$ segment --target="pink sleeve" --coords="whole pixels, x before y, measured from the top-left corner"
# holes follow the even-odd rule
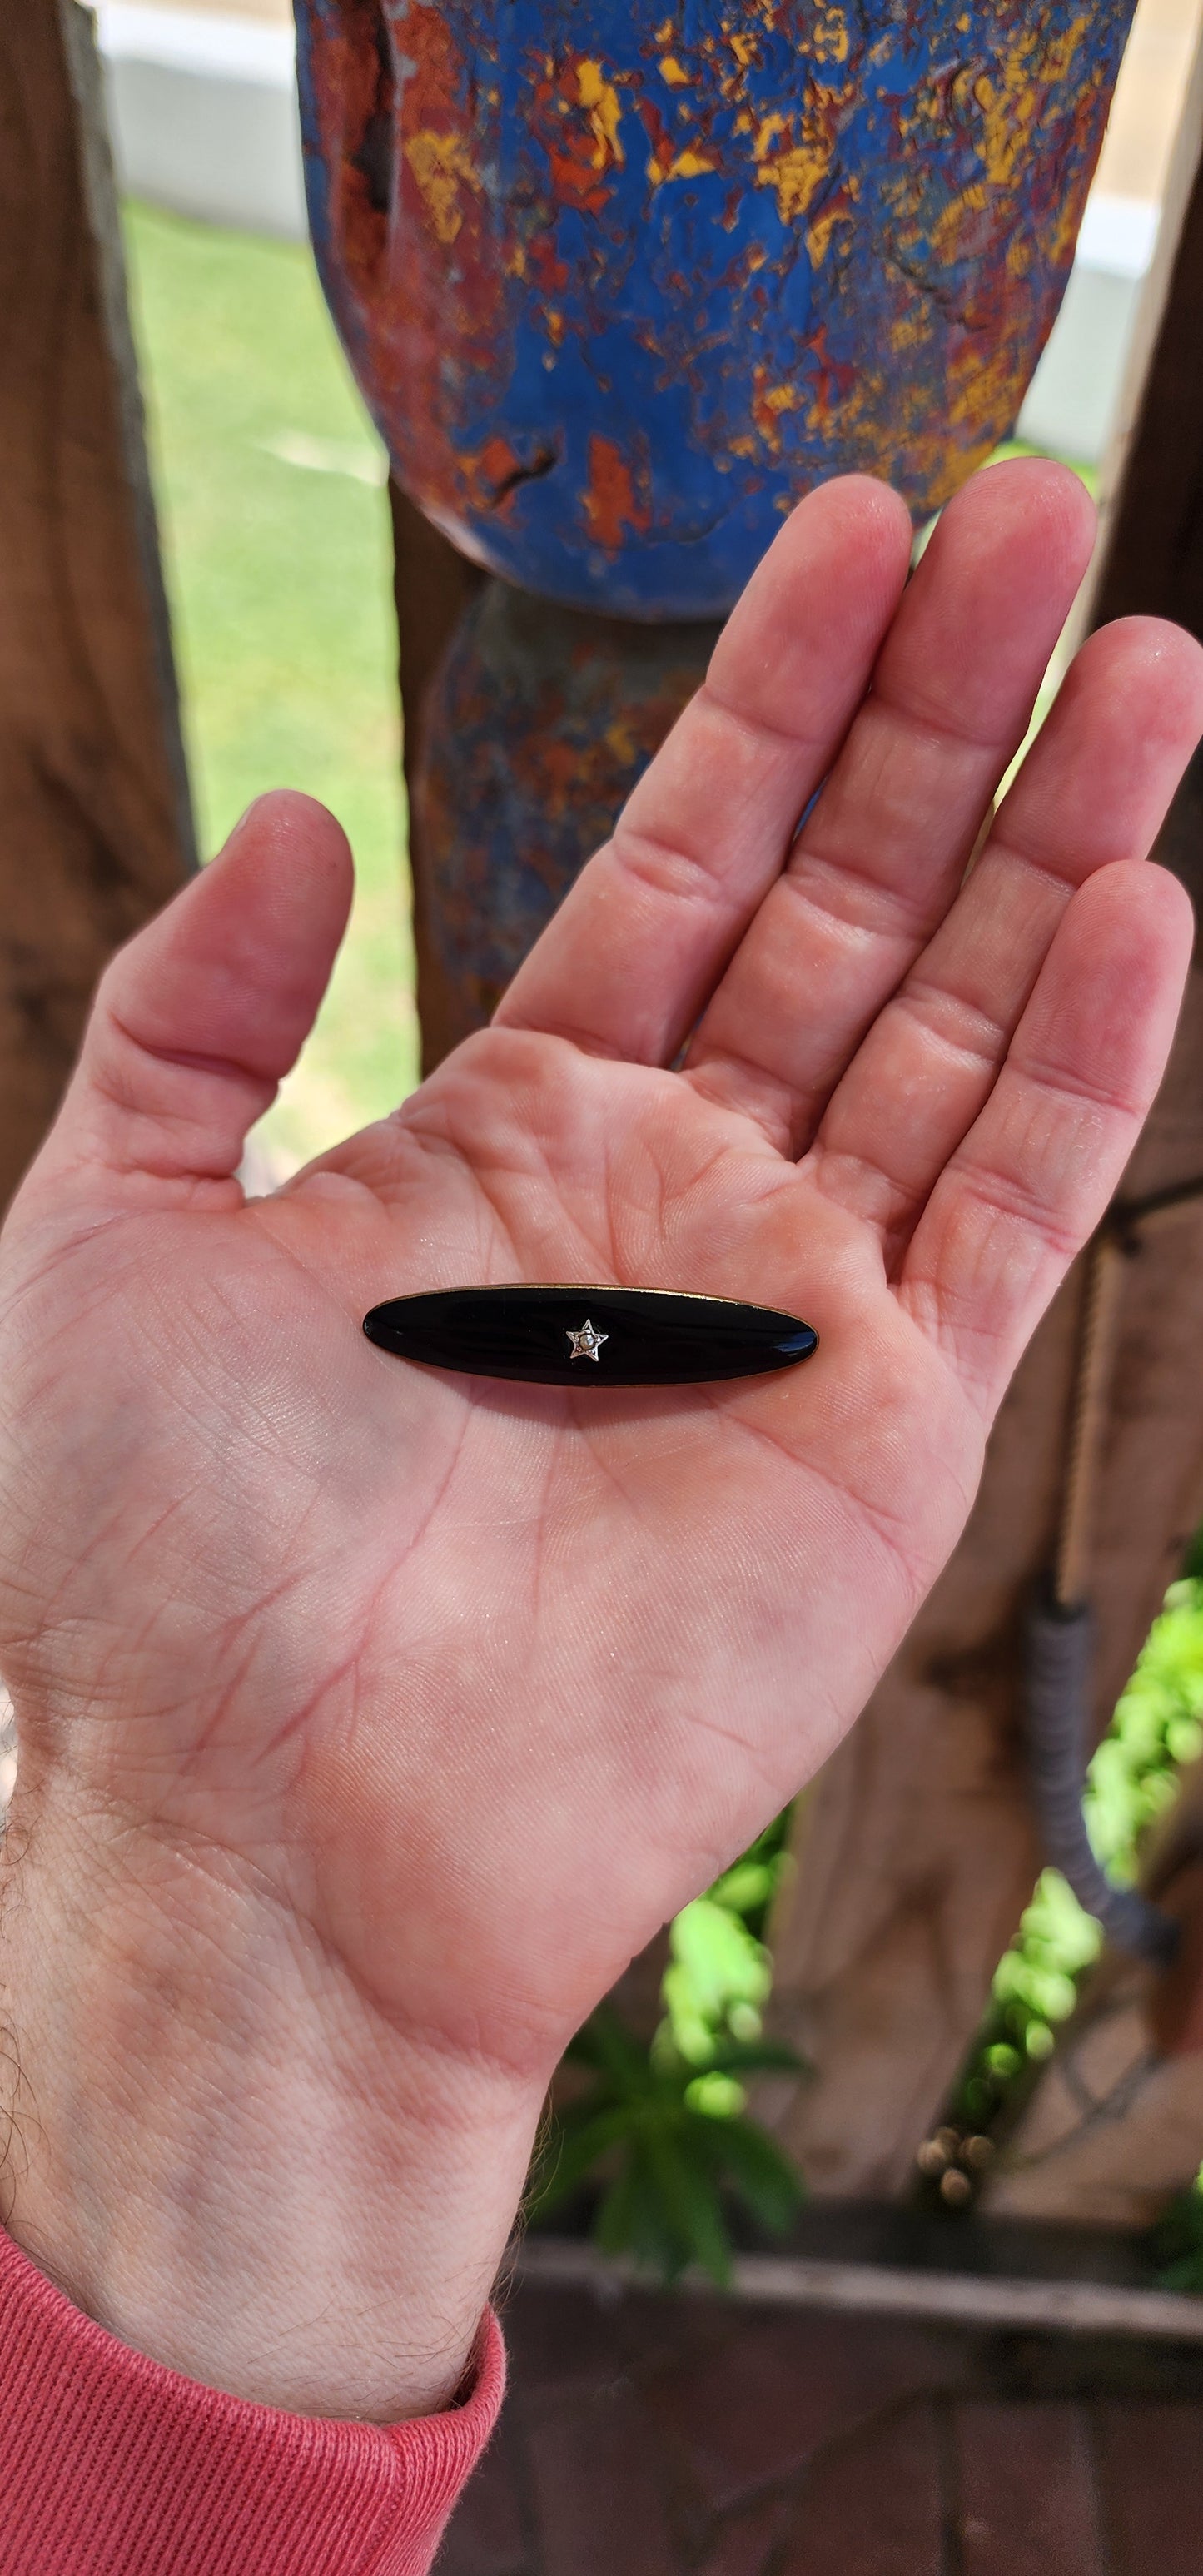
[[[446,2413],[389,2428],[297,2417],[237,2399],[190,2381],[126,2347],[71,2305],[0,2231],[0,2564],[5,2576],[253,2576],[426,2576],[447,2517],[492,2430],[501,2400],[505,2367],[499,2331],[491,2315],[484,2322],[464,2403]]]

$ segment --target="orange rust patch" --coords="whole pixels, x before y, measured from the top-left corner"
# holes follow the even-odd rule
[[[632,470],[615,442],[596,434],[589,439],[589,481],[583,499],[591,536],[606,552],[617,552],[622,543],[623,531],[627,528],[638,534],[645,533],[649,523],[649,510],[637,497]]]
[[[625,158],[620,131],[622,109],[616,85],[605,77],[601,63],[591,57],[574,54],[558,65],[547,57],[544,78],[535,84],[533,95],[536,127],[546,150],[555,193],[561,202],[595,214],[603,212],[612,194],[613,174],[622,168]]]
[[[509,488],[522,473],[521,460],[507,440],[501,435],[495,435],[478,451],[460,456],[457,460],[469,506],[480,512],[503,518],[509,516],[513,493]]]

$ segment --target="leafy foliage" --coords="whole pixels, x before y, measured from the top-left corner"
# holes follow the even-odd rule
[[[589,2069],[594,2079],[583,2097],[559,2113],[537,2169],[529,2213],[537,2219],[560,2205],[600,2168],[613,2168],[598,2207],[594,2238],[607,2254],[628,2254],[670,2282],[694,2262],[721,2286],[730,2279],[731,2247],[723,2195],[732,2195],[761,2226],[777,2234],[789,2229],[802,2191],[794,2167],[765,2132],[732,2105],[743,2100],[742,2076],[766,2068],[797,2070],[794,2054],[762,2042],[714,2042],[709,2067],[701,2074],[670,2045],[644,2046],[609,2004],[601,2005],[572,2044],[569,2059]]]
[[[1164,2288],[1203,2295],[1203,2172],[1202,2168],[1192,2186],[1173,2200],[1152,2235],[1152,2250],[1159,2267],[1159,2280]]]
[[[715,2046],[727,2041],[749,2043],[758,2039],[772,1983],[772,1959],[759,1936],[788,1863],[786,1844],[788,1811],[766,1830],[735,1865],[673,1920],[669,1933],[670,1961],[660,1989],[667,2021],[655,2044],[663,2051],[670,2043],[684,2062],[702,2070],[713,2065]]]
[[[1178,1767],[1203,1753],[1203,1558],[1198,1544],[1189,1574],[1170,1588],[1111,1724],[1090,1765],[1084,1805],[1092,1846],[1103,1865],[1117,1881],[1135,1881],[1142,1833],[1173,1800]],[[995,1973],[991,2005],[949,2113],[953,2124],[983,2133],[996,2128],[1013,2108],[1033,2070],[1056,2046],[1056,2028],[1074,2009],[1081,1979],[1102,1949],[1102,1932],[1055,1869],[1044,1870],[1015,1940]]]
[[[1112,1876],[1130,1882],[1136,1877],[1140,1835],[1174,1799],[1176,1768],[1199,1757],[1203,1744],[1203,1580],[1190,1576],[1170,1588],[1162,1615],[1155,1621],[1133,1676],[1118,1705],[1113,1725],[1091,1763],[1085,1808],[1089,1832],[1097,1856]]]
[[[669,2282],[695,2263],[721,2286],[730,2279],[732,2251],[727,2212],[732,2201],[769,2233],[785,2234],[801,2204],[802,2186],[797,2170],[772,2139],[747,2114],[744,2078],[758,2071],[803,2072],[796,2054],[762,2039],[762,2014],[772,1986],[771,1958],[759,1936],[786,1866],[787,1813],[708,1892],[683,1909],[669,1929],[670,1960],[660,1990],[666,2011],[649,2047],[630,2030],[610,2002],[599,2007],[572,2043],[567,2058],[592,2076],[582,2096],[556,2112],[535,2167],[528,2213],[537,2221],[572,2198],[584,2183],[603,2177],[594,2238],[606,2253],[628,2255]]]

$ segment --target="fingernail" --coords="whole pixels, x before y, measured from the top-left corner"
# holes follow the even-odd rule
[[[266,798],[268,791],[262,791],[252,799],[240,816],[227,837],[231,839],[241,832]]]

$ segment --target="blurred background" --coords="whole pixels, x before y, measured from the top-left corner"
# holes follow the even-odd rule
[[[942,2220],[969,2212],[1133,2230],[1170,2214],[1179,2238],[1114,2257],[1141,2277],[1203,2290],[1203,2192],[1190,2186],[1203,2145],[1203,2005],[1180,2048],[1151,2051],[1152,1972],[1106,1955],[1101,1925],[1053,1867],[1036,1876],[1025,1782],[1013,1743],[1011,1603],[1021,1598],[1060,1477],[1060,1411],[1072,1395],[1074,1326],[1068,1305],[1013,1390],[974,1544],[972,1653],[942,1699],[918,1645],[826,1776],[654,1944],[583,2033],[558,2087],[544,2210],[671,2275],[693,2262],[725,2276],[728,2217],[770,2236],[796,2226],[805,2181],[820,2200],[876,2201]],[[387,462],[333,334],[307,240],[292,23],[285,0],[102,0],[96,13],[199,844],[209,856],[255,794],[284,783],[320,797],[346,826],[358,868],[354,915],[315,1034],[252,1143],[251,1186],[266,1186],[401,1099],[418,1077]],[[1094,1854],[1121,1886],[1141,1881],[1174,1814],[1203,1868],[1203,1558],[1159,1492],[1146,1532],[1131,1527],[1125,1422],[1161,1471],[1190,1416],[1173,1383],[1175,1332],[1198,1354],[1188,1258],[1170,1245],[1166,1277],[1188,1281],[1128,1311],[1109,1475],[1116,1574],[1101,1519],[1095,1596],[1140,1593],[1102,1692],[1085,1809]],[[1107,475],[1141,289],[1150,270],[1203,0],[1140,0],[1065,300],[1016,427],[1018,443],[1065,459],[1093,488]],[[893,1749],[859,1823],[861,1888],[897,1882],[899,1914],[883,1940],[866,1920],[842,1968],[823,1949],[845,1846],[840,1787],[876,1727]],[[940,1889],[964,1991],[955,1997],[907,1907],[926,1870]],[[651,2133],[691,2144],[673,2187],[648,2184],[638,2227],[621,2195]],[[1170,1158],[1198,1166],[1186,1110]],[[0,1735],[0,1802],[12,1780],[11,1735]],[[929,1847],[920,1805],[946,1818]],[[1007,1438],[1023,1464],[1009,1500]],[[1174,1575],[1135,1672],[1132,1657]],[[890,2034],[874,2058],[874,2014]]]
[[[417,1035],[408,926],[397,870],[405,839],[385,460],[332,332],[308,252],[288,0],[100,1],[98,20],[119,178],[126,199],[128,256],[199,834],[207,855],[257,791],[284,783],[310,790],[336,811],[356,850],[358,892],[354,919],[317,1032],[263,1129],[262,1145],[280,1174],[393,1104],[417,1077]],[[1137,295],[1152,254],[1166,171],[1203,0],[1140,0],[1067,298],[1020,418],[1019,437],[1096,476],[1118,399]]]
[[[1203,1545],[1195,1539],[1203,1448],[1198,1366],[1203,1235],[1203,975],[1197,966],[1171,1073],[1105,1252],[1128,1278],[1104,1332],[1096,1245],[1048,1316],[1008,1395],[968,1535],[853,1735],[807,1792],[650,1946],[577,2036],[553,2089],[509,2314],[516,2396],[440,2561],[446,2576],[586,2576],[613,2565],[651,2576],[1196,2576],[1203,2394]],[[355,913],[316,1032],[253,1143],[260,1188],[399,1102],[419,1073],[387,463],[332,332],[307,243],[292,26],[286,0],[99,0],[98,29],[200,854],[210,856],[253,796],[280,783],[309,790],[340,817],[357,857]],[[42,1132],[102,957],[175,886],[182,860],[169,745],[151,743],[155,697],[121,630],[154,628],[135,546],[91,548],[100,479],[80,476],[86,391],[49,426],[38,406],[55,368],[30,365],[31,396],[13,429],[9,550],[52,491],[29,608],[11,577],[12,671],[36,676],[42,731],[15,727],[4,784],[27,788],[33,825],[11,830],[9,1127]],[[1100,616],[1150,607],[1202,629],[1197,335],[1203,178],[1194,176],[1194,267],[1179,258],[1160,321],[1143,314],[1203,0],[1140,0],[1064,304],[1017,424],[1017,441],[1112,489],[1122,421],[1135,462],[1111,517]],[[1084,1823],[1110,1891],[1036,1828],[1021,1632],[1075,1492],[1084,1493],[1097,1652]],[[1178,1907],[1182,1971],[1104,1936],[1109,1901],[1137,1890]],[[1196,765],[1157,853],[1198,882],[1203,776]],[[82,599],[88,678],[106,724],[89,732],[70,693]],[[18,185],[9,230],[11,300],[35,240]],[[47,263],[37,321],[63,341],[63,275]],[[419,623],[409,530],[398,551],[408,644]],[[75,337],[104,338],[104,293],[80,294]],[[613,2267],[615,2255],[691,2294],[676,2305]],[[1173,361],[1133,386],[1138,334]],[[0,1809],[16,1765],[0,1689]],[[78,597],[58,580],[63,526],[77,557]]]

